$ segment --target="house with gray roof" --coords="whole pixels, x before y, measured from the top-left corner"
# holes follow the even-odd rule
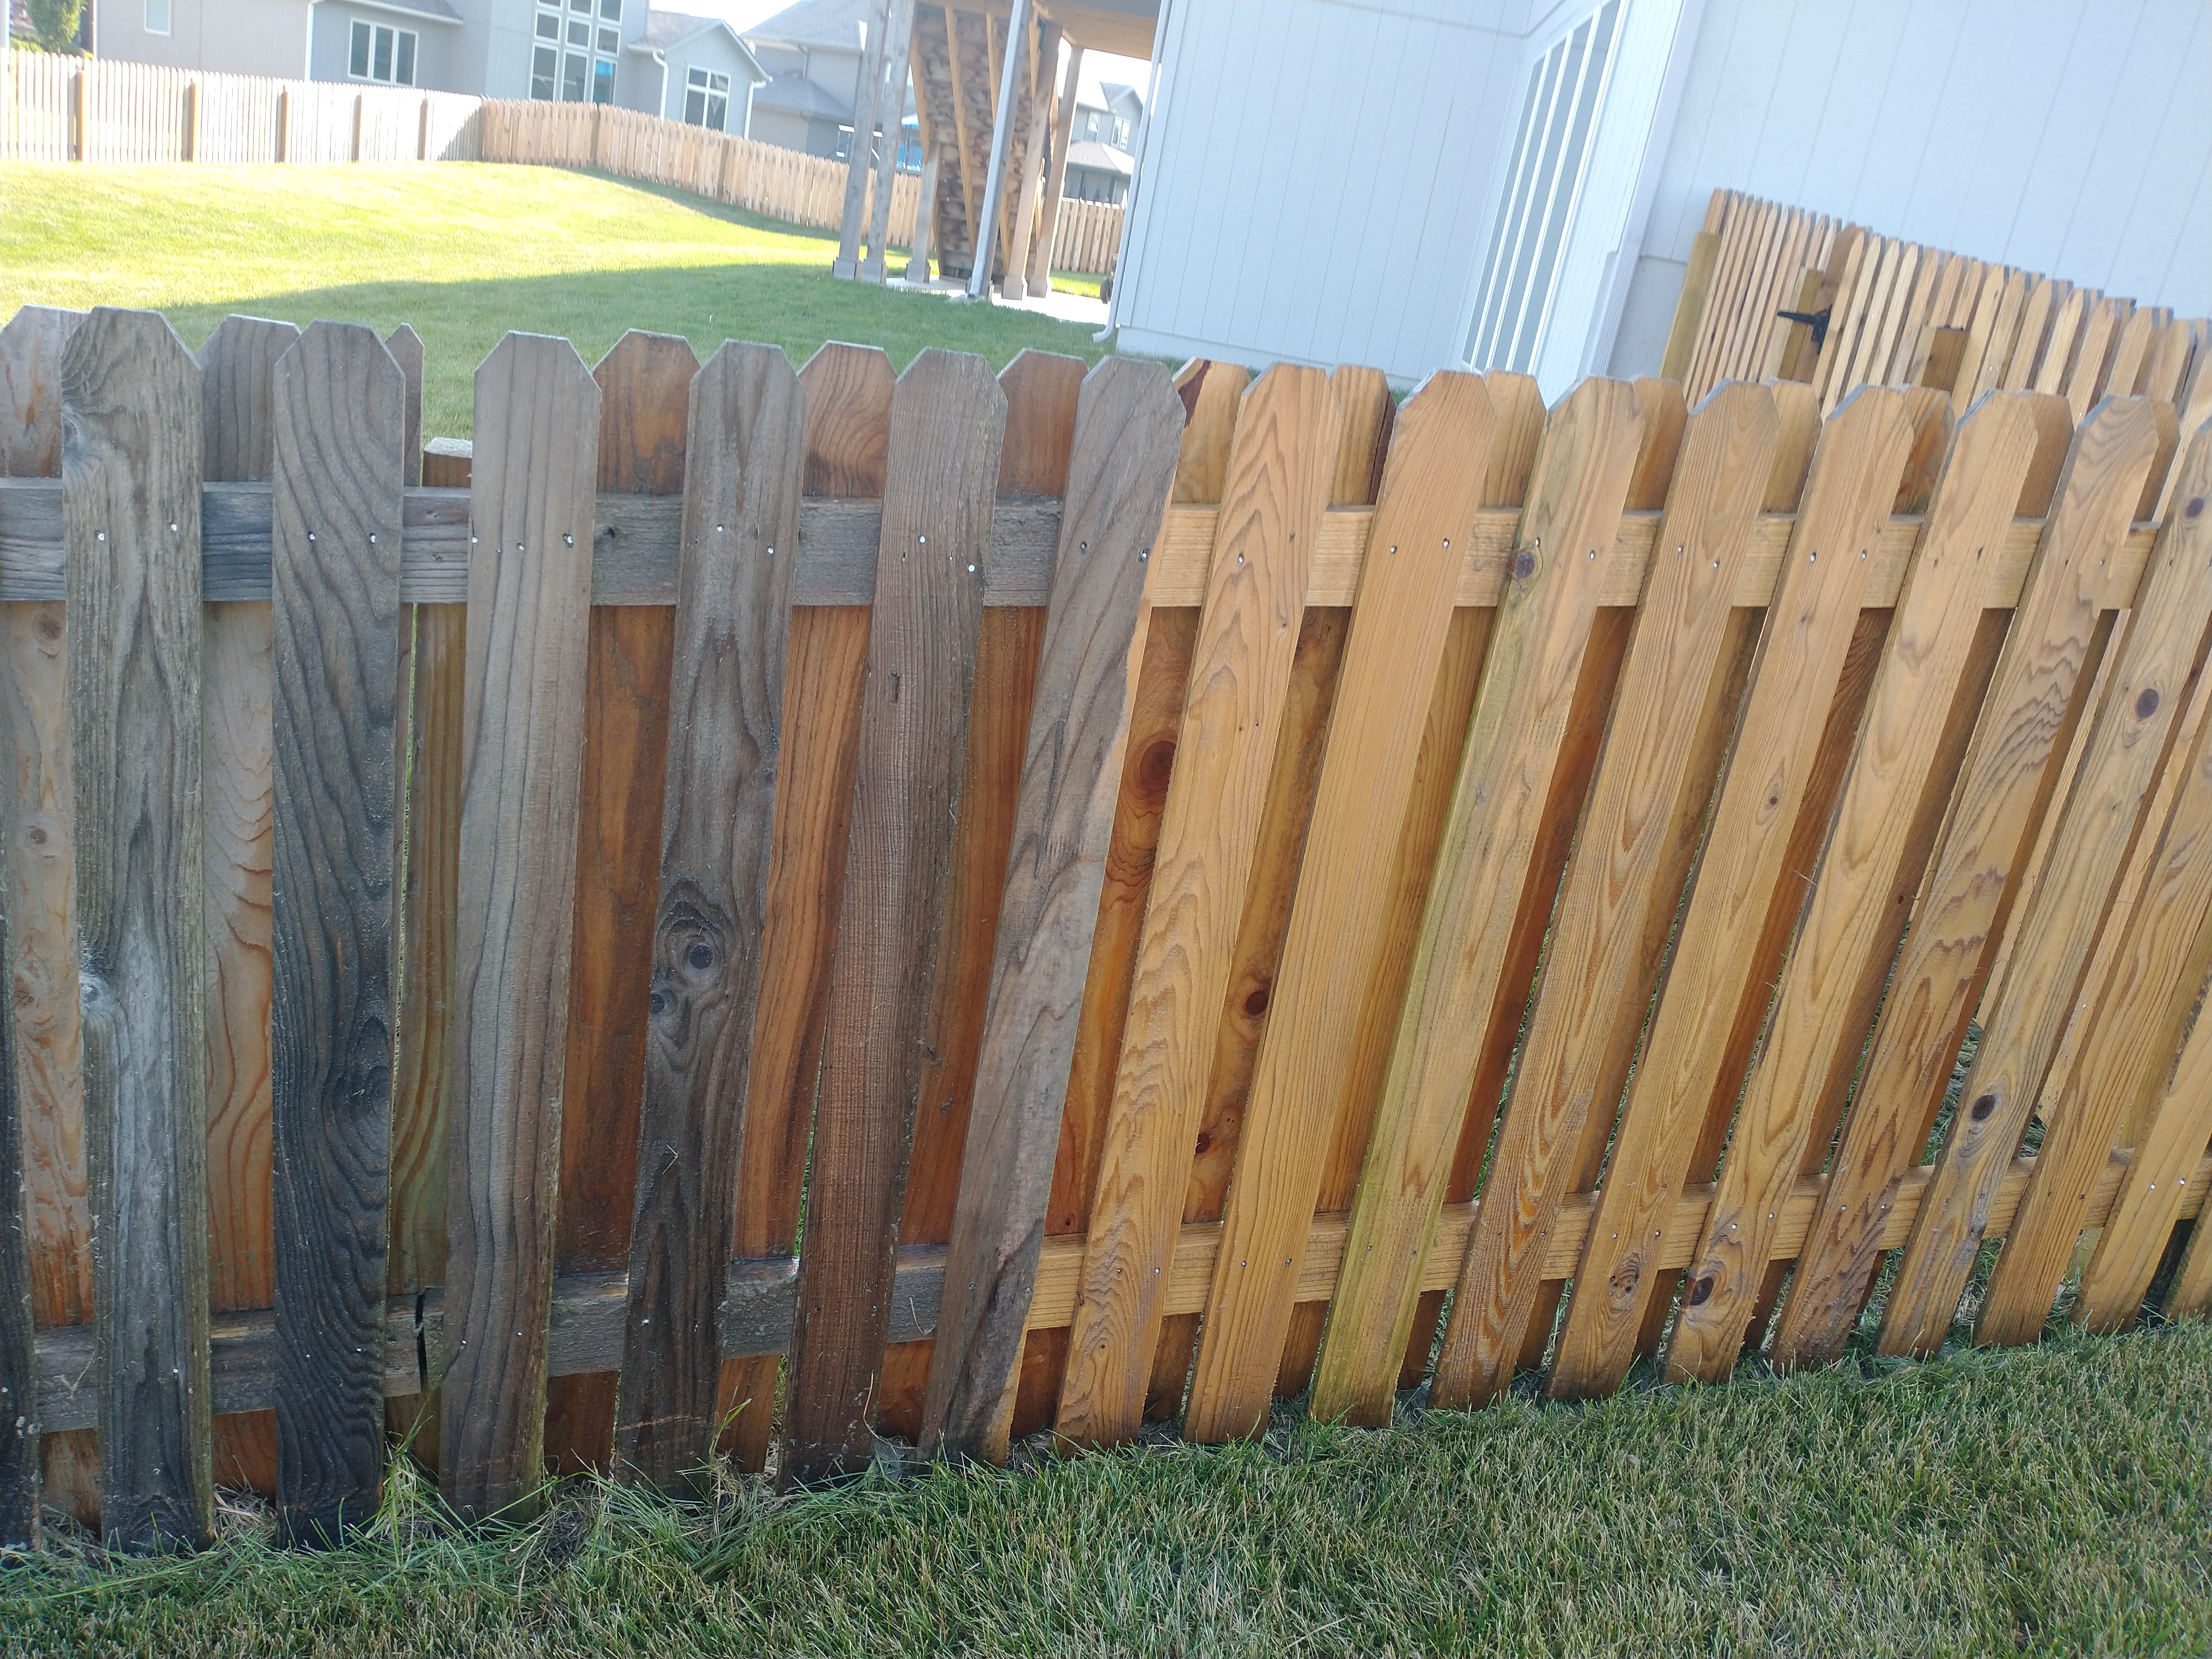
[[[867,33],[878,8],[870,0],[799,0],[744,33],[744,41],[770,78],[754,96],[751,137],[821,157],[847,157]],[[910,91],[905,108],[908,128],[914,126]],[[920,167],[919,147],[915,143],[912,165]]]

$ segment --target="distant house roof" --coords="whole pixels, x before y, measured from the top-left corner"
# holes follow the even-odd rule
[[[658,58],[708,32],[718,30],[727,34],[750,67],[750,76],[756,84],[766,82],[769,77],[742,37],[726,21],[657,9],[649,12],[646,31],[629,49]]]
[[[1129,155],[1097,141],[1081,141],[1070,143],[1067,153],[1067,164],[1070,167],[1110,173],[1127,178],[1133,175],[1133,162]]]
[[[754,109],[835,120],[849,125],[854,118],[852,108],[795,69],[778,74],[761,86],[754,94]]]
[[[870,0],[799,0],[745,32],[747,39],[780,45],[830,48],[856,52],[864,49],[864,27],[878,9]]]
[[[456,10],[447,0],[353,0],[353,3],[368,9],[398,14],[425,21],[459,26],[463,21]]]

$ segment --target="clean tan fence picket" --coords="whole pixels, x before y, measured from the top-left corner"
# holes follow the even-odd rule
[[[847,164],[612,106],[525,100],[492,100],[451,94],[182,70],[137,64],[0,50],[0,160],[122,162],[311,162],[477,161],[586,168],[678,188],[789,223],[835,230],[841,225]],[[1061,203],[1054,239],[1054,268],[1080,272],[1108,272],[1118,252],[1122,209],[1071,200]],[[910,248],[920,194],[917,177],[895,174],[887,240]],[[862,223],[872,223],[874,175]]]
[[[1990,390],[2031,389],[2063,396],[2078,421],[2100,397],[2140,395],[2172,404],[2191,359],[2212,333],[2212,324],[2053,278],[1914,244],[1798,209],[1717,189],[1692,252],[1662,371],[1698,398],[1726,379],[1785,378],[1814,385],[1826,412],[1858,386],[1936,386],[1957,394],[1963,406]]]
[[[2165,1270],[2168,1313],[2206,1311],[2212,1106],[2202,1002],[2212,963],[2212,422],[2179,430],[2170,401],[2000,390],[1960,416],[1940,390],[1860,387],[1824,417],[1809,386],[1586,380],[1547,411],[1526,376],[1439,374],[1399,406],[1377,372],[1021,357],[994,380],[978,358],[828,346],[797,371],[777,349],[629,334],[592,370],[562,340],[512,334],[478,370],[473,453],[417,438],[422,350],[411,335],[230,320],[193,356],[152,313],[22,311],[0,337],[0,647],[13,999],[0,1107],[0,1530],[27,1537],[44,1489],[128,1546],[206,1537],[216,1480],[263,1486],[295,1534],[331,1533],[368,1515],[396,1430],[465,1513],[509,1512],[562,1468],[686,1486],[717,1447],[791,1480],[856,1468],[882,1433],[988,1460],[1032,1430],[1109,1444],[1162,1418],[1205,1442],[1253,1433],[1279,1396],[1370,1424],[1425,1377],[1438,1405],[1478,1406],[1532,1372],[1554,1398],[1607,1395],[1646,1361],[1671,1379],[1825,1363],[1859,1331],[1889,1354],[2130,1322]],[[2179,380],[2189,406],[2212,372],[2198,350]]]

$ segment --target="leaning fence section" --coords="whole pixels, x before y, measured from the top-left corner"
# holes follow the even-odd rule
[[[1693,246],[1662,372],[1699,398],[1724,379],[1785,378],[1813,384],[1826,412],[1859,386],[1937,386],[1957,396],[1962,407],[1990,390],[2030,390],[2062,396],[2078,421],[2101,397],[2140,395],[2172,404],[2212,324],[2058,279],[1922,246],[1790,206],[1717,189]]]
[[[8,49],[0,52],[0,159],[46,161],[308,163],[477,161],[587,168],[684,190],[748,211],[814,228],[839,228],[847,175],[846,163],[610,106],[484,99],[451,94],[187,70]],[[1110,271],[1118,251],[1122,209],[1068,200],[1062,206],[1054,239],[1054,268],[1081,272]],[[910,247],[920,190],[915,177],[894,176],[887,240]]]
[[[996,378],[975,357],[828,346],[797,371],[775,349],[629,334],[593,369],[559,339],[511,335],[477,371],[473,448],[422,441],[415,337],[230,319],[192,355],[156,314],[25,310],[0,335],[0,672],[11,999],[0,1091],[0,1524],[27,1536],[44,1493],[130,1545],[206,1536],[216,1481],[264,1486],[295,1534],[331,1534],[368,1515],[398,1437],[465,1514],[512,1513],[562,1468],[686,1486],[717,1450],[796,1480],[858,1468],[890,1434],[938,1455],[1002,1459],[1016,1434],[1112,1445],[1162,1419],[1209,1443],[1254,1433],[1286,1395],[1327,1418],[1383,1423],[1406,1386],[1470,1407],[1531,1376],[1556,1399],[1606,1395],[1643,1366],[1671,1379],[2036,1336],[2054,1316],[2104,1329],[2210,1303],[2212,685],[2212,367],[2193,352],[2172,401],[1998,390],[1961,415],[1941,390],[1726,382],[1690,409],[1673,383],[1587,380],[1548,410],[1526,376],[1438,374],[1400,406],[1379,372],[1020,357]]]

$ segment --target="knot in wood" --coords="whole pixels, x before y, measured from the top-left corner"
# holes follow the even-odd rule
[[[1536,568],[1536,556],[1533,549],[1522,548],[1516,551],[1511,560],[1511,576],[1516,580],[1524,580],[1532,575]]]

